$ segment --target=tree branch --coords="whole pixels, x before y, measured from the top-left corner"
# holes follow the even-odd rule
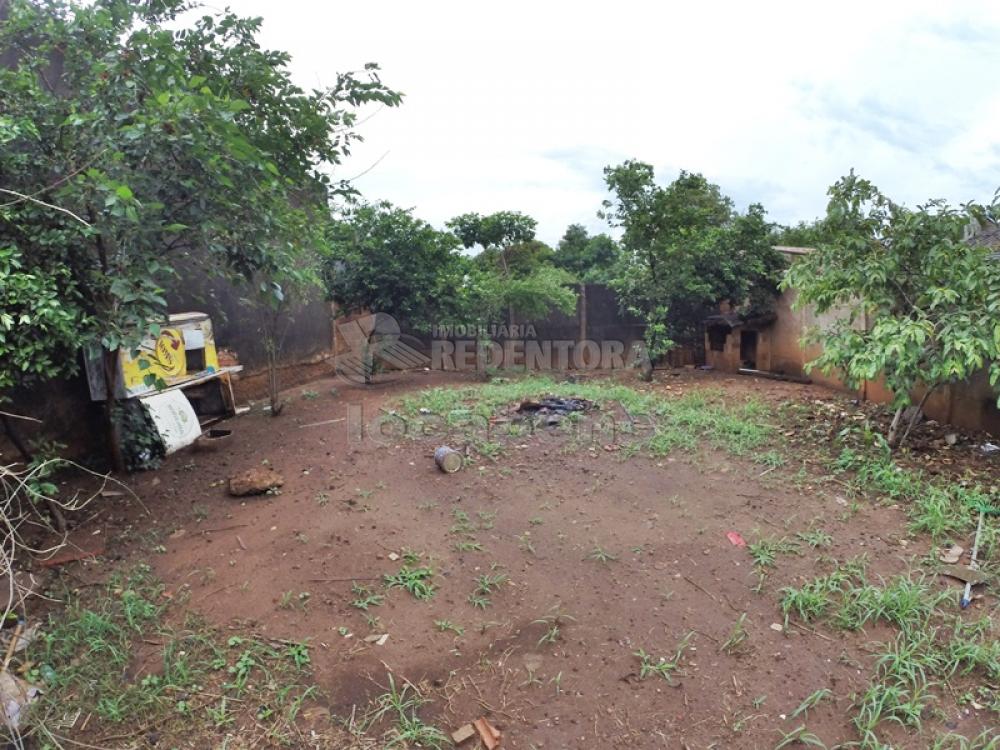
[[[9,189],[0,188],[0,193],[12,195],[20,199],[32,202],[47,208],[61,212],[69,216],[87,227],[91,227],[91,224],[70,210],[41,200]]]

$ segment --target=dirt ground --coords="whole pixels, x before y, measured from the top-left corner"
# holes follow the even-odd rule
[[[412,373],[387,385],[365,388],[326,378],[289,391],[287,407],[278,419],[259,408],[226,424],[235,432],[228,444],[211,453],[184,451],[130,482],[153,518],[110,505],[80,533],[104,533],[113,558],[149,561],[172,595],[186,587],[191,593],[185,605],[219,626],[298,641],[308,638],[323,705],[333,716],[347,716],[383,690],[388,674],[430,687],[423,718],[449,731],[484,714],[504,732],[503,748],[771,748],[801,722],[789,716],[807,695],[828,687],[835,698],[809,711],[809,729],[829,745],[856,739],[849,722],[850,694],[865,687],[872,660],[865,645],[883,635],[780,626],[779,589],[817,574],[816,554],[783,555],[761,590],[747,551],[728,542],[726,534],[790,536],[818,525],[834,538],[826,554],[842,561],[867,552],[872,573],[885,576],[908,569],[913,549],[901,509],[865,504],[853,515],[845,513],[843,498],[806,480],[791,481],[800,463],[773,469],[708,448],[658,459],[622,456],[599,445],[563,451],[564,435],[543,431],[496,458],[445,476],[433,465],[434,438],[359,437],[355,410],[369,427],[404,391],[466,380],[439,373]],[[719,388],[736,401],[752,395],[774,405],[821,400],[849,410],[851,398],[816,387],[685,370],[678,375],[660,374],[651,388],[669,395],[705,387]],[[401,588],[388,591],[384,604],[368,610],[381,621],[372,627],[352,602],[352,581],[373,583],[400,568],[403,550],[419,552],[440,588],[430,601],[419,601]],[[226,494],[227,476],[267,464],[286,479],[280,494],[239,499]],[[688,632],[691,645],[672,681],[639,678],[638,649],[670,659]],[[509,576],[484,610],[468,603],[477,577],[494,569]],[[459,510],[468,515],[481,550],[458,551],[453,529]],[[732,656],[721,649],[741,614],[746,613],[747,647]],[[947,718],[948,729],[976,734],[983,726],[975,716],[961,711]],[[557,615],[562,633],[552,644],[539,642]],[[897,747],[925,747],[902,732]],[[443,619],[463,629],[462,635],[435,627]],[[592,558],[595,547],[615,556],[604,562]],[[364,636],[386,634],[384,646],[366,642]]]

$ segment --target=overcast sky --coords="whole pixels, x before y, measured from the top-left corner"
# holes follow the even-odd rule
[[[701,172],[744,208],[761,201],[772,219],[785,224],[814,218],[824,211],[827,186],[853,167],[895,199],[912,205],[930,198],[989,201],[1000,184],[1000,3],[900,2],[777,3],[527,2],[325,2],[302,0],[232,0],[231,7],[241,14],[264,16],[263,44],[290,51],[296,81],[306,87],[333,84],[337,72],[379,62],[385,82],[406,94],[402,107],[374,112],[360,127],[365,139],[338,174],[348,178],[373,167],[356,182],[368,199],[387,199],[436,224],[465,211],[522,210],[539,220],[539,238],[554,244],[570,222],[605,230],[595,214],[605,196],[602,167],[634,157],[651,163],[664,183],[682,169]]]

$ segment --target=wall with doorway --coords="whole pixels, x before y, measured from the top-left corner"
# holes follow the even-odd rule
[[[775,319],[771,324],[756,331],[755,357],[757,369],[794,376],[807,376],[814,382],[834,389],[856,394],[859,398],[879,403],[891,403],[892,396],[881,379],[866,381],[856,390],[847,387],[837,373],[826,374],[817,369],[806,371],[806,366],[822,352],[822,345],[818,343],[803,343],[803,339],[810,331],[825,328],[846,316],[847,312],[836,310],[820,315],[810,306],[796,309],[796,290],[785,290],[778,298],[774,307]],[[939,387],[925,403],[925,412],[929,418],[970,430],[981,430],[1000,435],[1000,410],[997,406],[997,391],[990,385],[987,370],[982,370],[966,381]],[[705,334],[706,362],[719,370],[733,372],[746,365],[748,354],[754,348],[750,343],[750,330],[746,326],[736,325],[730,329],[716,327],[707,329]],[[871,323],[866,317],[853,322],[854,327],[861,331]],[[913,395],[915,403],[923,397],[924,389],[917,389]],[[792,262],[801,252],[785,253]]]

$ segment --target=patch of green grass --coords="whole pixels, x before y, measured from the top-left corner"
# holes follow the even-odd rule
[[[973,621],[965,621],[956,614],[954,593],[941,589],[931,580],[919,576],[899,575],[886,580],[868,581],[865,577],[866,560],[862,557],[838,566],[832,573],[812,579],[801,587],[783,589],[782,608],[787,617],[794,615],[808,621],[825,618],[831,625],[856,630],[879,623],[896,629],[895,637],[878,648],[868,686],[854,698],[853,722],[858,734],[857,747],[873,750],[886,747],[880,736],[883,723],[899,724],[919,734],[929,710],[956,692],[945,685],[954,678],[977,679],[983,684],[995,684],[1000,675],[1000,645],[989,616]],[[814,693],[794,715],[803,714],[821,698]]]
[[[366,732],[384,722],[390,723],[383,735],[383,748],[404,748],[417,747],[432,750],[441,750],[452,747],[451,741],[443,731],[424,722],[418,715],[418,710],[428,702],[411,684],[406,683],[401,688],[397,688],[393,675],[389,674],[388,679],[389,684],[385,692],[375,698],[363,721],[362,729]]]
[[[305,610],[312,593],[304,591],[297,594],[292,590],[286,590],[281,596],[277,605],[279,609],[286,610]]]
[[[633,654],[640,659],[640,667],[639,678],[643,680],[651,676],[660,676],[669,683],[672,683],[672,676],[680,667],[682,659],[689,648],[694,632],[689,632],[682,638],[677,647],[672,658],[661,657],[655,658],[640,648]]]
[[[476,586],[473,592],[468,596],[468,602],[477,608],[485,609],[492,603],[491,596],[493,593],[499,590],[501,586],[510,579],[505,573],[496,573],[489,574],[482,574],[475,579]],[[491,570],[496,570],[497,566],[493,565]]]
[[[795,536],[810,547],[814,548],[827,547],[831,546],[833,539],[831,535],[824,530],[817,528],[812,528],[804,532],[800,532]]]
[[[915,579],[900,575],[878,585],[866,583],[845,588],[842,600],[834,618],[837,625],[850,630],[859,630],[867,624],[882,621],[892,624],[906,632],[919,632],[927,629],[930,619],[939,605],[953,598],[948,591],[936,590],[926,578]]]
[[[406,565],[413,566],[418,564],[424,558],[424,553],[405,547],[400,550],[401,558]]]
[[[744,648],[748,639],[748,634],[745,627],[747,618],[747,613],[743,612],[739,617],[733,627],[726,641],[720,646],[720,650],[731,655],[739,652]]]
[[[155,725],[167,745],[177,745],[193,731],[209,733],[256,719],[260,707],[268,706],[267,716],[259,720],[273,742],[287,745],[297,733],[294,724],[302,704],[316,695],[315,687],[299,684],[303,675],[308,675],[311,665],[308,643],[287,643],[278,648],[254,636],[223,636],[191,615],[180,624],[170,624],[162,586],[153,578],[148,567],[139,566],[129,572],[112,575],[105,588],[88,588],[84,599],[78,591],[63,594],[64,607],[53,614],[22,656],[31,667],[26,677],[44,689],[32,712],[32,725],[42,746],[48,746],[44,728],[57,726],[68,714],[93,715],[89,725],[98,737],[126,734],[133,728]],[[133,678],[140,647],[144,668]]]
[[[404,564],[396,574],[386,574],[383,578],[386,588],[402,588],[408,591],[416,598],[420,600],[428,600],[434,596],[435,586],[432,581],[434,573],[431,568],[425,567],[411,568]]]
[[[472,540],[460,540],[453,545],[454,550],[460,552],[483,551],[483,547],[480,542]]]
[[[757,463],[761,464],[772,470],[784,466],[787,462],[784,456],[776,450],[769,450],[755,456],[753,460]]]
[[[457,535],[470,535],[474,533],[479,529],[472,523],[470,516],[464,510],[456,508],[452,512],[452,516],[456,522],[449,528],[449,533]]]
[[[781,735],[780,741],[775,745],[774,750],[781,750],[784,748],[794,746],[810,746],[823,748],[825,750],[826,746],[816,735],[808,731],[806,725],[800,725],[788,733],[778,730]]]
[[[646,450],[654,457],[663,457],[679,449],[687,451],[694,451],[698,444],[698,436],[682,426],[667,423],[656,426],[652,434],[645,443]]]
[[[579,383],[557,382],[547,377],[529,376],[473,386],[432,388],[404,397],[400,403],[400,417],[415,424],[409,434],[423,434],[426,429],[461,430],[483,455],[493,458],[506,447],[507,441],[524,439],[524,430],[507,428],[506,433],[494,427],[490,419],[512,404],[548,395],[588,399],[598,404],[600,417],[593,431],[580,445],[597,441],[623,443],[623,454],[634,454],[636,446],[643,446],[651,455],[661,456],[677,449],[692,451],[704,440],[733,454],[744,455],[759,449],[773,435],[773,427],[766,422],[768,411],[764,404],[753,400],[734,405],[727,404],[721,393],[707,389],[674,397],[642,391],[608,380]],[[562,423],[562,428],[576,436],[585,417],[574,415]],[[616,413],[616,406],[626,412],[630,419],[619,424],[604,416]],[[645,438],[635,434],[634,420],[643,419],[642,429],[652,428],[651,434]]]
[[[782,589],[781,607],[787,621],[788,615],[793,614],[808,622],[825,614],[835,601],[836,595],[841,594],[849,579],[847,574],[839,569],[830,574],[816,578],[807,582],[800,588],[789,587]]]
[[[455,635],[460,636],[464,635],[464,628],[446,619],[434,620],[435,626],[439,632],[445,632],[450,631],[454,633]]]
[[[598,545],[594,547],[588,556],[588,559],[597,561],[603,564],[607,564],[618,560],[618,556]]]
[[[808,711],[815,707],[824,700],[832,697],[832,692],[827,688],[822,688],[815,691],[803,700],[790,716],[792,719],[796,718],[800,715],[807,715]]]
[[[352,582],[351,589],[356,598],[351,602],[351,606],[361,610],[367,611],[369,607],[382,605],[384,601],[384,595],[374,591],[362,584],[356,582]]]
[[[508,576],[503,573],[495,573],[491,574],[483,574],[475,578],[476,585],[476,592],[485,595],[489,595],[498,590],[505,583],[509,580]]]
[[[538,646],[554,644],[561,637],[561,626],[566,621],[575,621],[574,617],[558,613],[533,621],[533,624],[541,624],[546,626],[546,630],[537,642]]]
[[[491,605],[492,601],[489,597],[477,591],[473,591],[467,598],[467,600],[473,607],[484,610]]]
[[[928,533],[935,541],[969,531],[973,524],[973,516],[969,508],[970,504],[983,501],[997,503],[995,497],[981,488],[951,481],[946,478],[930,479],[922,470],[906,468],[897,464],[892,454],[880,439],[872,441],[864,437],[863,430],[844,430],[839,437],[843,447],[831,465],[835,472],[850,475],[848,485],[857,496],[879,496],[903,506],[910,519],[910,530],[915,533]],[[996,554],[992,546],[986,553],[986,560]]]
[[[756,566],[761,568],[774,566],[778,554],[792,554],[798,552],[798,545],[785,538],[763,538],[749,544],[747,548]]]
[[[949,734],[943,735],[935,739],[934,743],[930,750],[1000,750],[1000,737],[994,729],[987,729],[975,737],[969,738],[961,735]]]

